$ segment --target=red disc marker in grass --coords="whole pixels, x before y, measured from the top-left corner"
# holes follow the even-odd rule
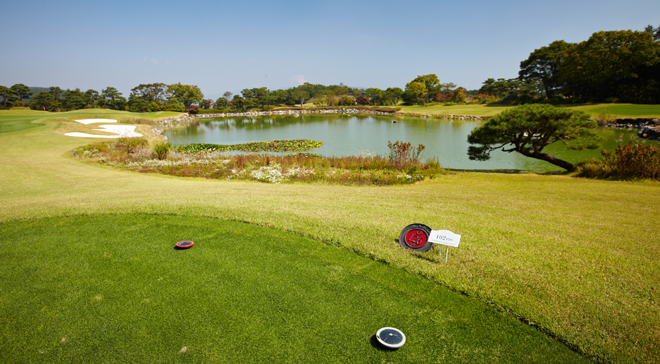
[[[193,241],[185,240],[183,241],[181,241],[177,242],[175,246],[180,249],[186,249],[191,247],[195,244],[194,243]]]
[[[399,239],[400,244],[403,248],[410,249],[420,252],[425,252],[431,249],[433,245],[428,239],[431,233],[431,228],[423,224],[412,224],[405,227],[400,234]]]

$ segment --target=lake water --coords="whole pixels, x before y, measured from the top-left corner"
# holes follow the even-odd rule
[[[395,118],[400,122],[392,123],[392,118],[365,116],[335,115],[314,116],[239,117],[212,119],[184,129],[164,132],[171,144],[175,146],[194,143],[235,144],[262,141],[293,139],[306,139],[324,141],[324,146],[310,152],[326,156],[349,156],[361,153],[371,153],[385,156],[389,155],[388,141],[396,141],[409,142],[415,146],[422,143],[426,148],[419,159],[437,158],[443,167],[455,169],[510,169],[540,171],[562,169],[546,162],[525,157],[515,152],[510,153],[498,152],[491,153],[491,160],[482,162],[469,160],[467,153],[468,146],[467,135],[483,123],[478,121],[452,121],[433,119],[409,118]],[[600,157],[600,150],[571,151],[557,144],[548,146],[544,152],[573,163],[586,159]],[[636,134],[637,130],[599,128],[598,133],[606,140],[602,147],[612,152],[620,142],[627,142]]]

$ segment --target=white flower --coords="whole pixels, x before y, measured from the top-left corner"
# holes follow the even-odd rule
[[[278,183],[286,179],[282,174],[280,168],[279,164],[275,164],[265,167],[261,167],[257,170],[251,171],[251,177],[259,181],[264,182]]]

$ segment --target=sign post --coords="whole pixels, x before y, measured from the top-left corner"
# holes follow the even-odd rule
[[[440,244],[440,249],[439,260],[441,263],[442,245],[447,245],[446,260],[447,264],[448,258],[449,247],[458,247],[460,241],[461,235],[459,235],[447,230],[432,230],[429,236],[428,241],[435,244]]]

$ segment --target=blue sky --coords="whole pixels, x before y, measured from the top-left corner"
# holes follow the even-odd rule
[[[216,98],[226,91],[238,92],[244,88],[267,86],[271,89],[294,87],[301,82],[328,84],[342,83],[354,87],[402,87],[418,75],[434,73],[444,82],[451,82],[469,89],[478,89],[486,78],[516,78],[520,63],[534,50],[557,40],[583,42],[594,32],[604,30],[641,30],[648,24],[660,27],[660,0],[613,0],[498,1],[343,1],[169,1],[31,1],[27,2],[0,0],[0,85],[10,86],[18,82],[31,86],[91,89],[100,90],[111,85],[128,97],[131,88],[143,83],[181,83],[198,85],[206,96]]]

